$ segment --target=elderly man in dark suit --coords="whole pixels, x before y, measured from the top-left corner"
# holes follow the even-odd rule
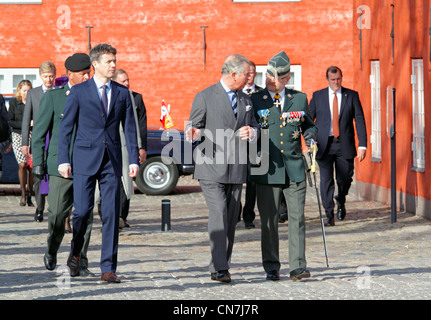
[[[193,102],[188,125],[186,127],[186,137],[188,141],[200,139],[200,142],[195,151],[195,165],[194,178],[199,180],[209,211],[208,228],[210,241],[211,257],[212,257],[209,268],[212,280],[224,282],[230,282],[229,263],[234,242],[235,228],[240,210],[240,201],[242,185],[247,180],[247,140],[256,141],[259,135],[259,129],[253,113],[250,97],[241,91],[245,84],[249,70],[249,60],[239,54],[234,54],[227,57],[222,68],[222,77],[220,81],[198,93]]]
[[[33,175],[42,180],[48,172],[50,189],[47,199],[49,206],[47,248],[44,258],[45,267],[49,270],[54,270],[57,262],[57,253],[60,247],[65,231],[65,221],[68,216],[73,204],[73,181],[71,177],[65,179],[59,174],[57,165],[58,161],[58,139],[60,124],[64,111],[65,103],[70,90],[73,86],[89,79],[91,70],[91,65],[89,56],[84,53],[76,53],[66,59],[65,64],[68,76],[68,82],[65,86],[61,86],[54,88],[43,95],[40,102],[38,120],[34,127],[31,143],[31,147],[33,156]],[[92,214],[85,235],[84,245],[81,254],[81,261],[79,273],[80,276],[95,275],[88,270],[87,248],[89,244],[92,226]],[[44,157],[46,141],[49,134],[49,140],[46,163]]]
[[[329,86],[314,93],[309,105],[311,114],[319,131],[317,139],[318,149],[316,157],[320,172],[320,191],[327,218],[326,226],[334,226],[334,197],[337,202],[337,218],[342,221],[346,216],[345,201],[351,184],[354,171],[354,159],[357,154],[360,162],[366,157],[367,136],[364,116],[358,93],[352,90],[342,87],[342,70],[335,66],[330,66],[325,73]],[[359,142],[358,152],[356,151],[354,121]],[[335,187],[334,178],[334,165],[335,167],[338,195],[334,196]]]
[[[72,87],[66,102],[63,118],[60,125],[59,137],[58,160],[60,174],[66,179],[70,176],[73,168],[74,207],[73,216],[73,237],[71,245],[71,251],[67,262],[71,276],[77,276],[79,272],[80,260],[80,255],[89,218],[94,206],[95,183],[99,182],[101,197],[102,221],[102,248],[100,265],[102,273],[101,279],[108,282],[119,283],[121,279],[116,275],[117,263],[119,222],[120,184],[122,172],[122,157],[120,135],[120,122],[123,127],[129,155],[129,177],[136,177],[139,167],[136,128],[131,99],[127,88],[111,80],[116,69],[116,49],[107,44],[99,44],[90,50],[90,59],[95,72],[92,79]],[[68,155],[75,126],[76,130],[73,145],[72,156]]]
[[[50,61],[44,61],[39,68],[39,75],[43,84],[40,86],[30,89],[27,94],[26,104],[22,121],[22,151],[25,157],[30,156],[30,139],[32,128],[36,123],[38,114],[40,101],[44,93],[48,90],[53,87],[56,74],[55,64]],[[38,222],[43,221],[43,213],[45,206],[45,202],[46,194],[40,194],[41,184],[41,179],[34,177],[34,192],[37,205],[34,219]]]

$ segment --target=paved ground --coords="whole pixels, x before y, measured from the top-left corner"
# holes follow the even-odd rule
[[[108,284],[101,282],[99,265],[101,241],[101,220],[96,216],[89,253],[90,269],[97,274],[96,278],[69,278],[65,266],[70,246],[71,234],[66,234],[58,259],[58,268],[55,272],[46,270],[42,260],[46,244],[47,226],[46,219],[41,223],[36,223],[33,219],[34,208],[20,207],[17,185],[0,185],[0,299],[45,299],[50,300],[63,299],[86,300],[106,299],[131,300],[216,300],[220,299],[241,300],[243,304],[250,300],[361,300],[378,299],[427,300],[431,298],[431,221],[403,213],[398,213],[398,222],[391,224],[389,207],[375,202],[359,201],[354,195],[354,187],[348,198],[348,217],[334,227],[326,228],[330,268],[326,267],[323,243],[314,188],[308,188],[306,212],[307,236],[307,257],[311,278],[298,282],[289,281],[287,242],[287,224],[279,224],[282,262],[281,280],[277,282],[266,281],[261,264],[260,243],[260,221],[258,216],[255,229],[246,230],[242,222],[238,224],[231,266],[232,281],[229,285],[211,281],[207,269],[209,258],[209,248],[207,230],[207,217],[208,211],[198,184],[189,177],[182,177],[173,194],[166,196],[148,196],[141,194],[134,195],[131,202],[130,222],[132,227],[123,231],[120,235],[118,274],[122,279],[121,284]],[[161,199],[171,199],[171,231],[161,231]],[[167,310],[168,313],[182,310]]]

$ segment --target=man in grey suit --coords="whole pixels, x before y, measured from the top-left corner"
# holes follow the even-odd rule
[[[25,157],[30,157],[30,138],[32,129],[37,119],[37,115],[39,110],[39,106],[43,93],[52,88],[53,86],[56,74],[55,64],[50,61],[45,61],[40,65],[39,74],[43,84],[28,91],[27,96],[22,123],[22,151]],[[34,219],[38,222],[43,221],[43,213],[45,206],[45,201],[46,195],[40,194],[41,179],[35,176],[34,177],[34,182],[33,186],[37,205]]]
[[[237,54],[232,54],[226,58],[222,68],[222,77],[220,81],[198,93],[193,102],[189,120],[186,129],[186,141],[200,141],[194,152],[195,160],[194,178],[199,180],[209,210],[208,229],[210,241],[211,257],[209,268],[212,280],[224,282],[230,282],[229,263],[234,242],[235,228],[240,210],[240,201],[242,186],[247,180],[247,140],[254,143],[258,139],[260,132],[252,107],[250,97],[241,91],[245,84],[249,73],[249,59]]]

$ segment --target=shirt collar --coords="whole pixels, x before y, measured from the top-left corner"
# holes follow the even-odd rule
[[[101,81],[95,76],[93,76],[93,78],[96,84],[97,88],[99,88],[105,84]],[[106,84],[109,90],[111,87],[111,80],[109,80]]]
[[[333,94],[334,91],[328,86],[328,91],[330,95]],[[341,86],[336,92],[337,94],[341,94]]]

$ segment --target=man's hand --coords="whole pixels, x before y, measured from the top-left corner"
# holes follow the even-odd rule
[[[46,182],[46,173],[47,175],[46,165],[44,164],[40,164],[42,165],[33,166],[32,172],[33,176],[35,176],[41,180],[45,180]]]
[[[246,140],[253,139],[253,138],[255,134],[254,130],[249,126],[244,126],[239,129],[239,135],[241,139],[242,140]]]
[[[200,136],[201,130],[197,128],[195,128],[191,127],[187,129],[186,134],[186,139],[188,142],[192,142],[194,141]]]
[[[29,150],[29,146],[22,146],[22,152],[25,157],[29,157],[30,155]]]
[[[366,149],[360,149],[362,148],[358,149],[358,153],[357,158],[358,156],[359,162],[360,162],[364,160],[366,155]]]
[[[145,149],[139,149],[139,163],[141,164],[145,162],[146,161],[147,153]]]
[[[306,146],[309,147],[310,147],[311,143],[312,140],[316,141],[316,138],[314,134],[310,132],[305,132],[303,136],[303,137],[305,141]]]
[[[71,166],[66,164],[63,164],[58,166],[58,171],[64,179],[65,178],[69,178],[71,174]]]
[[[132,165],[130,165],[129,168],[129,177],[134,178],[137,176],[139,169],[139,167]]]

